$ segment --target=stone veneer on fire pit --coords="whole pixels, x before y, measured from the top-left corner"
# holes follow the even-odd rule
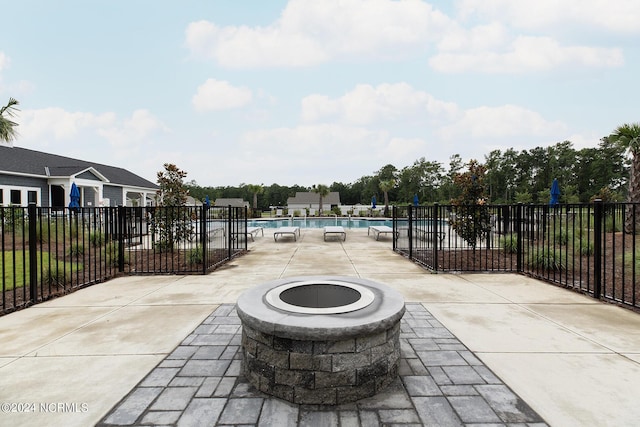
[[[396,291],[373,281],[349,277],[317,276],[313,277],[292,277],[265,283],[243,293],[237,302],[237,311],[242,323],[243,371],[249,382],[261,391],[297,404],[333,405],[355,401],[376,394],[394,380],[398,372],[400,322],[405,310],[403,297]]]

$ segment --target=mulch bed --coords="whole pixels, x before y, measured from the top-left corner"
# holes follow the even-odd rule
[[[635,248],[633,236],[619,232],[606,234],[604,243],[605,251],[601,259],[601,273],[602,295],[613,302],[629,305],[640,305],[640,283],[636,287],[640,273],[640,237],[636,235]],[[517,255],[507,253],[500,249],[479,248],[475,250],[458,248],[454,249],[439,250],[437,254],[437,269],[433,265],[433,251],[429,249],[421,251],[414,251],[414,256],[420,259],[428,268],[443,272],[517,272]],[[596,281],[593,256],[583,256],[567,257],[567,253],[578,252],[578,248],[561,247],[562,256],[566,261],[565,269],[558,271],[529,267],[525,258],[523,268],[525,274],[565,287],[586,293],[593,294]],[[634,255],[636,267],[635,276],[633,271]],[[540,247],[544,247],[546,243],[542,243]]]

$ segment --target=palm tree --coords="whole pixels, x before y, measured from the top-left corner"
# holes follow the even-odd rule
[[[379,182],[380,190],[383,191],[384,195],[384,199],[385,205],[384,213],[385,217],[389,217],[389,202],[388,191],[389,191],[394,187],[396,183],[394,179],[389,179],[391,180],[384,180]]]
[[[627,202],[632,203],[640,203],[640,123],[633,123],[629,124],[624,124],[616,128],[614,132],[608,137],[611,141],[628,150],[632,155]],[[625,220],[625,232],[632,233],[634,226],[634,213],[632,208],[626,209]],[[640,212],[636,212],[635,218],[636,232],[640,232]]]
[[[319,214],[322,215],[323,213],[323,198],[327,196],[328,195],[330,191],[328,186],[321,184],[318,185],[314,185],[312,191],[319,194]]]
[[[18,101],[10,97],[7,105],[0,108],[0,141],[10,142],[16,139],[17,135],[16,127],[18,124],[6,117],[15,117],[15,111],[19,111],[16,107],[19,103]]]
[[[261,185],[250,184],[246,186],[248,191],[252,193],[253,197],[252,210],[255,217],[257,210],[258,207],[257,202],[257,198],[258,194],[261,194],[264,190],[263,186]]]

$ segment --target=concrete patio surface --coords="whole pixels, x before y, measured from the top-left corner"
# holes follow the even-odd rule
[[[346,241],[334,239],[323,240],[322,229],[303,229],[297,241],[284,237],[275,242],[268,228],[264,235],[249,243],[250,252],[206,276],[136,276],[111,280],[0,318],[0,426],[94,426],[221,304],[234,304],[241,293],[251,286],[286,276],[335,275],[361,277],[389,285],[403,294],[407,303],[419,303],[551,426],[634,426],[640,418],[640,314],[523,276],[511,274],[432,274],[391,251],[391,237],[371,238],[365,229],[348,229]]]

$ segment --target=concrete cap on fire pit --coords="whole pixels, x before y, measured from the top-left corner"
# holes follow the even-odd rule
[[[324,340],[341,339],[363,335],[368,335],[387,328],[399,321],[405,312],[404,299],[400,293],[386,286],[367,279],[337,276],[305,276],[285,278],[261,284],[243,293],[237,301],[237,310],[242,322],[257,330],[283,338]]]

